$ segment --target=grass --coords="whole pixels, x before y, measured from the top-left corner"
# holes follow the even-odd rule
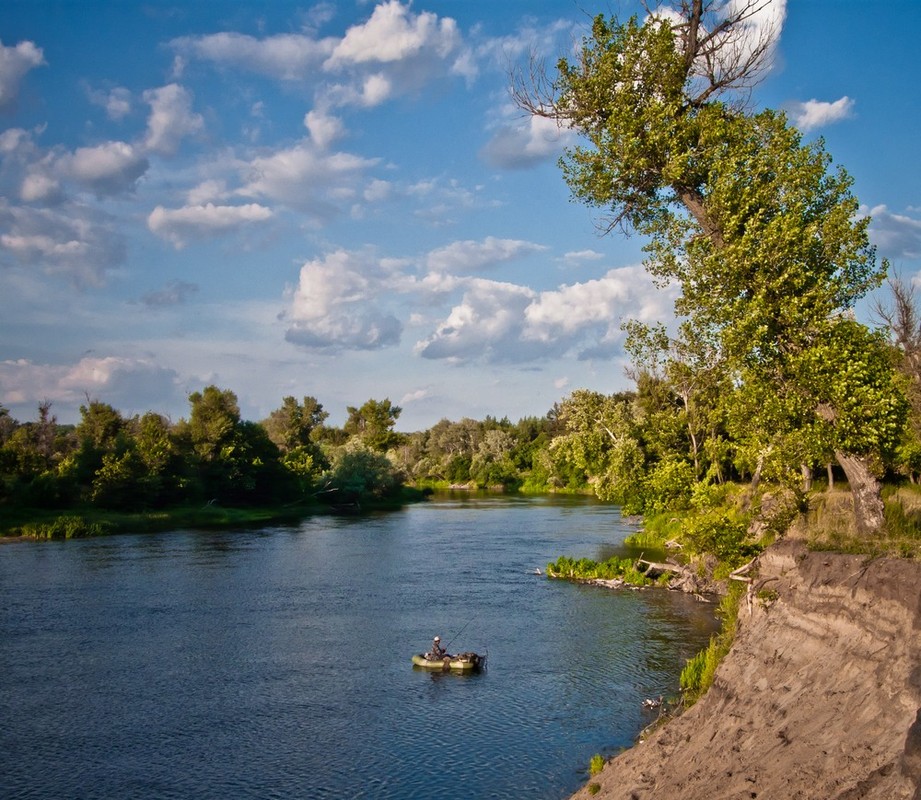
[[[885,530],[877,536],[858,535],[854,529],[851,494],[845,485],[816,494],[811,497],[803,528],[810,549],[865,555],[876,557],[921,558],[921,487],[913,485],[887,486],[883,492],[885,520]]]
[[[140,533],[184,528],[205,529],[227,529],[297,522],[308,516],[332,513],[334,509],[315,500],[263,506],[234,507],[211,503],[184,504],[161,509],[130,511],[118,511],[86,505],[67,509],[48,509],[0,506],[0,537],[20,537],[46,539],[78,538],[119,533]],[[401,493],[392,497],[362,501],[361,511],[400,509],[410,503],[423,501],[428,493],[411,487],[404,487]]]
[[[579,581],[620,579],[631,585],[638,586],[652,585],[657,582],[637,570],[635,560],[631,558],[619,558],[615,556],[603,562],[597,562],[587,558],[575,559],[562,555],[556,562],[552,562],[547,565],[547,575],[552,578],[575,580]]]
[[[722,618],[722,624],[720,632],[711,637],[708,647],[701,651],[688,661],[680,676],[680,684],[684,694],[684,699],[687,706],[693,705],[712,685],[717,667],[729,651],[736,634],[739,605],[747,587],[739,583],[730,582],[729,592],[721,600],[718,613]]]
[[[4,514],[0,528],[0,535],[8,536],[47,539],[78,538],[128,532],[150,532],[184,527],[195,528],[228,528],[269,524],[288,521],[295,521],[320,510],[317,505],[279,506],[256,508],[236,508],[196,504],[149,511],[126,512],[101,509],[87,506],[64,511],[19,508]]]

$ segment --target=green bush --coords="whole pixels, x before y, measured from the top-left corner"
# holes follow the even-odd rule
[[[594,776],[600,773],[604,767],[605,761],[602,755],[596,754],[591,757],[589,768],[590,775]]]
[[[690,502],[696,482],[696,477],[693,466],[685,460],[666,459],[658,462],[645,478],[643,484],[644,509],[654,513],[672,509],[686,508]]]
[[[748,520],[747,516],[733,510],[716,509],[700,515],[685,518],[682,530],[682,539],[695,554],[713,554],[727,567],[731,569],[742,565],[760,552],[760,547],[747,541]]]

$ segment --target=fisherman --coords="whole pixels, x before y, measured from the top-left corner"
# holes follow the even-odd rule
[[[433,640],[432,650],[430,654],[431,660],[442,660],[446,655],[446,650],[442,648],[440,642],[441,642],[440,637],[436,635]]]

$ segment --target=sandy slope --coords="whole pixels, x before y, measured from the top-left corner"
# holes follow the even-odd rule
[[[800,542],[784,541],[764,553],[759,560],[760,577],[778,596],[769,606],[756,601],[750,612],[743,606],[736,641],[718,671],[714,686],[695,706],[642,743],[612,760],[592,781],[602,788],[594,795],[586,785],[574,798],[735,800],[739,798],[835,800],[921,798],[921,565],[916,562],[808,552]]]

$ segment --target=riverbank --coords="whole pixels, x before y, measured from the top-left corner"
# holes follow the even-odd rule
[[[737,635],[731,650],[718,669],[713,687],[692,708],[610,762],[573,797],[619,800],[708,800],[746,798],[821,798],[825,800],[921,800],[921,564],[915,561],[808,551],[803,542],[790,538],[766,550],[758,559],[760,597],[740,611]]]
[[[425,499],[427,493],[406,486],[397,497],[339,506],[313,500],[282,505],[235,507],[212,502],[135,511],[118,511],[85,506],[64,510],[6,508],[0,526],[0,539],[55,539],[82,538],[120,533],[146,533],[180,528],[219,529],[245,528],[296,522],[309,516],[331,514],[360,514],[369,512],[398,509]]]

